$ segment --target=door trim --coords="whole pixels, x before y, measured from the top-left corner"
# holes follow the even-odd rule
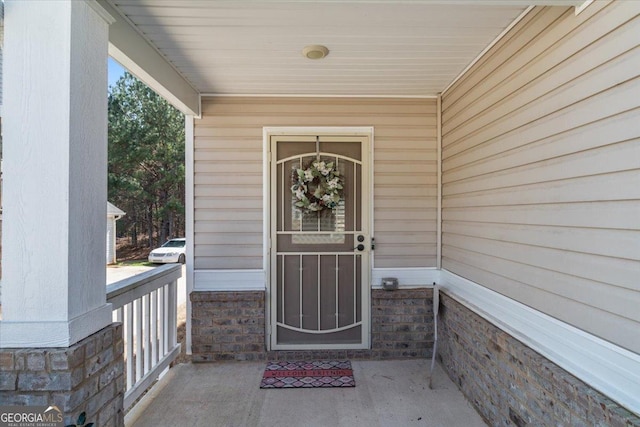
[[[368,141],[367,151],[363,161],[366,165],[367,188],[361,191],[368,191],[368,208],[366,213],[368,224],[369,234],[374,237],[374,228],[373,207],[374,203],[373,182],[374,127],[263,127],[263,266],[265,274],[266,291],[265,298],[265,344],[268,352],[273,349],[272,336],[272,306],[271,232],[271,198],[272,194],[271,179],[271,160],[270,141],[272,136],[287,135],[357,136],[366,137]],[[371,345],[371,277],[374,265],[373,252],[368,252],[369,258],[368,262],[369,268],[367,275],[369,282],[362,282],[363,295],[362,318],[367,318],[364,343],[355,345],[342,345],[340,349],[369,349]],[[318,349],[318,345],[296,345],[294,349]],[[280,345],[278,350],[286,350],[288,346]]]

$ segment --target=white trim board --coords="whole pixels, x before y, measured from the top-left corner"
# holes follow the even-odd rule
[[[202,93],[200,97],[250,97],[267,98],[271,97],[278,98],[363,98],[402,99],[436,99],[438,95],[384,95],[344,94],[306,94],[284,93],[249,93],[245,94],[241,93]]]
[[[265,271],[260,269],[250,270],[229,270],[217,269],[215,270],[195,270],[194,275],[194,292],[211,291],[266,291]]]
[[[87,5],[90,7],[101,17],[110,25],[116,22],[116,19],[103,7],[96,1],[98,0],[86,0]]]
[[[263,127],[263,144],[268,144],[268,137],[272,135],[286,135],[290,134],[307,135],[325,134],[329,136],[337,135],[341,136],[348,135],[359,135],[372,137],[374,129],[372,126],[361,126],[357,127],[343,126],[290,126],[288,127]],[[268,149],[268,145],[264,145],[263,148]]]
[[[575,6],[575,12],[574,12],[576,16],[580,14],[581,13],[595,1],[593,0],[585,0],[583,3],[578,6]]]
[[[398,279],[399,283],[399,289],[431,287],[435,281],[435,283],[439,283],[440,271],[435,268],[426,267],[424,268],[373,268],[371,275],[371,289],[382,289],[381,280],[386,277],[393,277]]]
[[[195,211],[194,192],[195,188],[194,179],[194,157],[195,153],[194,144],[194,116],[189,115],[185,115],[185,225],[186,247],[186,344],[186,353],[191,355],[191,330],[192,306],[189,294],[194,290],[194,261],[195,257],[194,250],[195,235],[194,220]]]
[[[160,52],[128,17],[120,13],[110,0],[97,0],[97,4],[115,19],[109,28],[109,55],[130,71],[148,86],[185,114],[198,116],[200,112],[200,94],[193,86]]]
[[[442,106],[442,96],[438,94],[436,105],[436,114],[437,122],[436,126],[437,140],[437,145],[436,149],[437,155],[437,202],[436,225],[436,267],[441,270],[442,264],[442,208],[443,194],[442,177],[443,173],[442,168]]]
[[[547,315],[471,281],[445,270],[441,270],[441,287],[450,296],[491,323],[500,328],[570,373],[635,413],[640,414],[640,356]]]
[[[261,291],[266,289],[265,270],[238,270],[210,269],[208,270],[195,270],[194,277],[193,291],[197,292],[212,291]],[[395,277],[399,279],[400,288],[409,288],[430,287],[435,282],[439,282],[440,272],[434,268],[373,268],[371,275],[371,289],[381,289],[381,278],[386,277]]]
[[[112,306],[109,302],[101,306],[80,315],[73,319],[56,321],[57,320],[39,321],[0,321],[0,348],[32,348],[69,347],[92,335],[112,323]]]

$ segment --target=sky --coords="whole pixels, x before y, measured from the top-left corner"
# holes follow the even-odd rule
[[[108,85],[113,86],[118,79],[124,75],[125,69],[116,61],[110,57],[108,59]]]

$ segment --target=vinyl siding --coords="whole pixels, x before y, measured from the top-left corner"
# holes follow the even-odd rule
[[[263,234],[262,179],[263,126],[374,126],[374,223],[376,243],[375,266],[391,268],[414,267],[434,267],[436,262],[437,153],[436,142],[436,103],[433,99],[314,98],[274,98],[211,97],[202,99],[203,117],[195,122],[195,268],[200,269],[262,269]]]
[[[630,350],[640,354],[640,190],[640,2],[633,1],[595,2],[576,17],[572,9],[536,7],[443,96],[443,268],[487,287]]]

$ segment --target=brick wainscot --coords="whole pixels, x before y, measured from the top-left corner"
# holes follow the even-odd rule
[[[275,351],[267,352],[265,345],[265,293],[261,291],[233,292],[195,292],[191,294],[192,308],[192,349],[194,362],[229,360],[274,360],[347,358],[356,359],[372,359],[427,358],[431,356],[433,341],[432,288],[418,288],[392,291],[372,290],[372,327],[372,346],[370,350]]]
[[[619,405],[486,320],[446,294],[442,295],[439,316],[439,361],[449,376],[457,385],[490,426],[599,426],[640,427],[640,419]]]
[[[0,401],[2,405],[31,406],[41,406],[56,405],[64,414],[65,425],[74,424],[79,414],[85,411],[87,421],[101,427],[123,427],[123,401],[125,382],[123,351],[122,325],[118,323],[111,325],[68,348],[26,349],[0,349]]]

